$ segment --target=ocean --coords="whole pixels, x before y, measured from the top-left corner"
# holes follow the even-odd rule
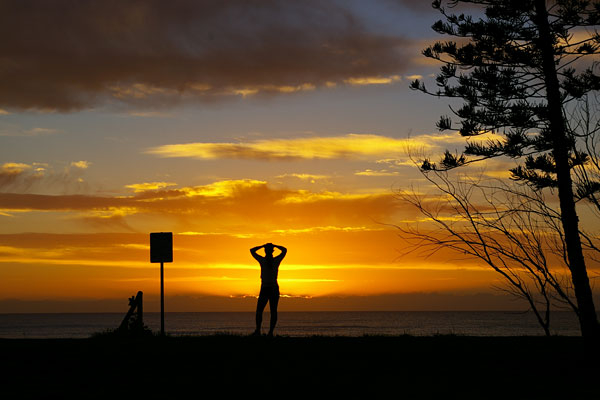
[[[439,334],[450,334],[480,336],[540,336],[544,334],[532,313],[507,312],[366,312],[280,312],[276,334],[286,336],[309,336],[318,335],[337,336],[396,335],[408,334],[418,336],[427,336]],[[118,327],[124,317],[122,313],[50,313],[46,314],[0,314],[0,338],[86,338],[98,333]],[[183,313],[165,313],[165,333],[175,336],[190,335],[234,334],[250,334],[254,329],[254,312],[181,312]],[[580,335],[578,321],[572,312],[552,312],[551,334],[570,336]],[[144,313],[144,324],[156,332],[160,332],[160,313]],[[267,311],[263,318],[263,332],[268,331],[269,315]]]

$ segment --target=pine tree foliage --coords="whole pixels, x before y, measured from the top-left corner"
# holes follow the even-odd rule
[[[426,57],[440,61],[442,65],[436,78],[437,90],[431,90],[420,80],[412,81],[411,88],[436,96],[463,99],[464,103],[457,109],[452,109],[452,116],[442,116],[437,124],[439,131],[456,130],[464,137],[480,136],[491,133],[495,139],[468,142],[463,154],[455,155],[447,152],[438,164],[425,159],[421,167],[425,170],[446,170],[479,160],[502,156],[525,160],[511,171],[513,179],[525,181],[537,188],[557,187],[549,125],[546,89],[543,72],[539,30],[535,21],[537,17],[533,0],[457,0],[447,1],[435,0],[432,5],[445,17],[433,25],[433,31],[456,39],[436,42],[422,52]],[[548,5],[552,40],[563,108],[581,100],[590,92],[600,89],[599,65],[600,35],[595,29],[600,22],[600,1],[568,0],[557,0]],[[574,135],[569,135],[570,164],[574,167],[587,161],[588,155],[577,147],[578,143]],[[591,191],[600,191],[600,182],[581,182],[576,189],[577,196],[589,196]],[[477,16],[452,13],[460,6],[465,6]]]

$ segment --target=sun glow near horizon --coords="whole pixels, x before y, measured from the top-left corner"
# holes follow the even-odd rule
[[[285,245],[289,250],[279,273],[282,294],[294,297],[315,298],[330,296],[375,296],[391,293],[484,291],[499,278],[485,266],[444,249],[427,259],[421,254],[407,254],[400,232],[394,227],[378,221],[395,221],[406,224],[426,224],[427,220],[396,198],[392,190],[359,190],[342,193],[318,189],[292,189],[270,184],[268,180],[230,179],[194,186],[182,186],[166,181],[150,181],[146,183],[125,185],[123,189],[134,191],[107,195],[76,195],[0,194],[0,209],[21,226],[40,226],[39,212],[64,226],[61,232],[0,234],[0,260],[4,297],[9,298],[109,298],[128,296],[139,289],[153,296],[158,292],[157,266],[149,263],[149,236],[142,231],[174,231],[174,262],[166,267],[165,281],[171,295],[255,296],[260,282],[260,271],[248,249],[268,241]],[[452,214],[440,217],[452,222]],[[30,169],[20,168],[24,175]]]
[[[267,241],[267,237],[274,242],[285,244],[290,251],[281,266],[279,275],[282,294],[297,297],[316,297],[332,295],[350,295],[367,296],[388,293],[473,288],[489,278],[489,271],[475,264],[451,263],[441,261],[424,263],[417,259],[399,262],[393,260],[396,235],[392,230],[337,230],[326,229],[282,234],[265,235],[251,238],[232,235],[174,235],[174,262],[165,265],[165,283],[171,295],[186,294],[221,296],[251,296],[256,294],[260,281],[260,269],[247,250],[252,246]],[[24,234],[10,236],[11,246],[0,247],[0,265],[16,267],[9,275],[3,267],[4,296],[10,298],[25,294],[29,298],[45,298],[54,296],[80,298],[114,297],[119,293],[141,290],[151,295],[158,293],[158,276],[156,264],[150,264],[147,234],[113,234],[63,235]],[[1,234],[0,239],[9,239]]]
[[[0,69],[0,167],[0,302],[11,312],[14,302],[126,299],[141,289],[151,297],[159,292],[157,266],[149,263],[149,232],[174,232],[174,262],[165,267],[166,296],[256,296],[260,285],[260,270],[248,249],[270,241],[289,248],[279,273],[282,295],[311,301],[329,296],[359,296],[360,309],[395,309],[394,300],[373,301],[376,296],[404,293],[481,293],[500,283],[498,275],[463,253],[414,247],[394,223],[437,234],[429,220],[398,197],[406,189],[435,207],[441,199],[417,168],[424,158],[438,159],[446,149],[460,154],[467,141],[455,132],[436,132],[435,120],[448,112],[448,102],[413,93],[408,83],[415,78],[433,86],[438,68],[420,53],[434,38],[429,26],[440,15],[419,2],[270,1],[257,6],[243,1],[207,2],[144,2],[95,3],[54,0],[52,7],[7,5],[2,25],[7,33],[3,56],[10,68]],[[515,161],[498,159],[462,168],[457,180],[506,178]],[[440,218],[452,224],[457,218],[447,206],[439,205]],[[341,302],[323,302],[320,309],[345,308]],[[489,133],[469,141],[501,139]],[[211,310],[212,304],[200,303],[198,311]],[[252,15],[250,19],[231,18],[237,15]]]
[[[432,255],[408,251],[400,230],[383,221],[427,226],[428,220],[397,198],[393,190],[363,189],[341,192],[311,187],[311,181],[301,179],[302,190],[268,182],[287,175],[278,173],[275,177],[264,179],[224,179],[202,185],[184,186],[166,180],[124,185],[123,191],[112,194],[63,195],[59,194],[0,193],[0,210],[6,214],[4,229],[11,229],[11,222],[18,223],[19,228],[60,225],[58,232],[18,233],[0,233],[0,269],[4,298],[53,299],[83,299],[126,298],[139,290],[156,297],[159,289],[157,267],[149,262],[149,231],[174,231],[174,262],[166,266],[165,283],[171,296],[210,296],[239,298],[256,296],[260,283],[260,269],[249,253],[251,247],[268,242],[281,244],[290,249],[279,272],[281,293],[292,298],[316,299],[334,296],[359,296],[368,302],[370,297],[396,293],[483,293],[500,282],[498,275],[479,262],[443,248]],[[446,210],[439,218],[455,223],[456,218]],[[17,180],[31,169],[19,166]],[[14,176],[14,166],[7,167]],[[388,179],[377,175],[374,179]]]

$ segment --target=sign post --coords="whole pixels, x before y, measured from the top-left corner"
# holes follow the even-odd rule
[[[150,233],[150,263],[160,263],[160,280],[161,302],[161,336],[165,334],[164,325],[164,264],[165,262],[169,263],[173,261],[173,243],[172,232],[160,232],[156,233]]]

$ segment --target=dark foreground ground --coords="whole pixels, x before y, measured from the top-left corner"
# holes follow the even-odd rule
[[[484,338],[453,336],[416,337],[315,337],[307,338],[275,337],[207,336],[203,337],[152,337],[138,340],[109,337],[65,340],[0,339],[0,399],[29,398],[156,398],[175,399],[230,398],[232,394],[237,398],[344,398],[405,398],[550,399],[600,399],[600,358],[585,349],[581,338],[553,337]]]

